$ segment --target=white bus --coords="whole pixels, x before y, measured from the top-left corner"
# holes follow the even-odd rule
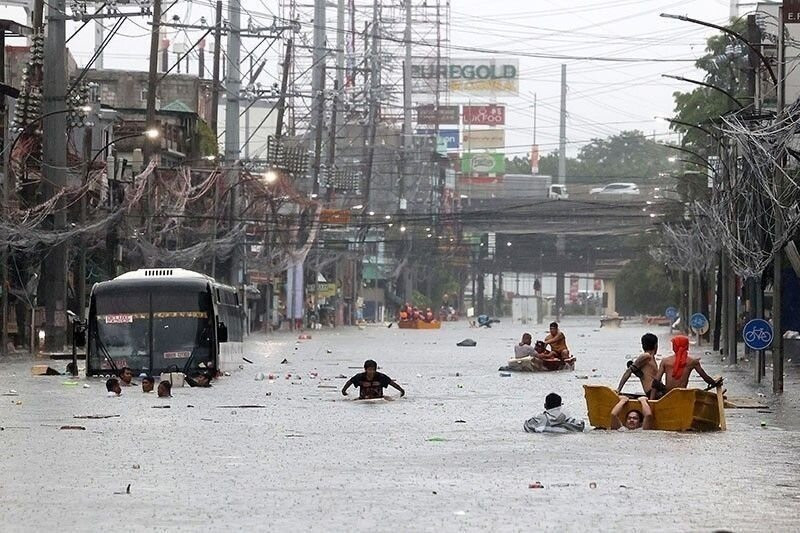
[[[209,276],[179,268],[152,268],[128,272],[112,280],[95,284],[91,292],[87,330],[88,336],[86,366],[87,375],[104,375],[118,372],[122,367],[129,367],[136,373],[155,375],[170,371],[180,371],[185,373],[229,371],[239,363],[243,353],[243,312],[236,289],[219,283]]]

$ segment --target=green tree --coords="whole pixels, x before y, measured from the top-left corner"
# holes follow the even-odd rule
[[[679,290],[670,278],[667,269],[655,262],[648,254],[640,254],[639,256],[627,264],[616,278],[616,298],[617,310],[620,314],[629,315],[640,314],[661,315],[666,307],[678,304],[680,296]]]
[[[625,179],[637,180],[657,178],[660,173],[672,170],[675,165],[668,160],[672,153],[665,146],[645,136],[640,130],[622,132],[604,139],[594,139],[580,149],[575,166],[576,175],[581,176],[614,179]],[[568,175],[572,175],[569,171],[568,166]]]
[[[529,156],[525,155],[524,157],[516,156],[511,159],[506,158],[506,174],[531,174],[531,164]]]
[[[747,46],[738,39],[725,33],[719,33],[707,39],[706,54],[695,62],[695,66],[706,73],[703,81],[729,93],[744,106],[752,102],[752,95],[747,94],[747,78],[751,68]],[[721,91],[701,86],[687,92],[676,91],[673,95],[675,102],[675,119],[688,124],[699,125],[713,132],[713,121],[724,114],[737,110],[739,106]],[[697,128],[673,123],[672,129],[683,134],[682,145],[705,158],[715,152],[713,137]],[[741,35],[746,29],[746,20],[741,20],[728,27]],[[705,163],[698,159],[698,165],[705,168]],[[688,155],[684,158],[690,159],[695,156]]]

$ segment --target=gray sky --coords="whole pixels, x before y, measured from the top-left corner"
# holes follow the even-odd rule
[[[507,155],[517,155],[529,152],[532,139],[532,104],[534,91],[539,99],[537,138],[542,154],[557,148],[560,64],[567,64],[569,120],[567,132],[570,155],[591,138],[602,137],[627,129],[638,129],[666,140],[667,125],[654,119],[658,115],[671,115],[673,108],[672,91],[692,88],[688,84],[661,78],[662,73],[700,77],[691,62],[605,62],[580,59],[553,59],[528,57],[532,54],[556,54],[624,59],[695,59],[703,54],[705,40],[712,32],[699,26],[659,17],[662,12],[681,14],[716,23],[725,23],[729,12],[729,0],[494,0],[451,0],[451,58],[478,57],[475,52],[459,50],[459,46],[503,51],[498,57],[518,57],[520,64],[520,97],[497,99],[507,105]],[[105,53],[105,68],[146,70],[149,44],[147,19],[140,17],[125,22]],[[180,16],[182,22],[197,23],[202,15],[212,20],[212,0],[196,0],[190,3],[182,0],[168,14]],[[68,45],[80,66],[92,55],[94,41],[93,24],[89,24]],[[257,23],[270,24],[270,13],[279,13],[277,0],[243,0],[244,9],[258,19]],[[261,82],[267,86],[277,79],[277,60],[272,60],[261,77]],[[5,17],[24,22],[23,10],[3,7]],[[193,41],[202,33],[193,31],[188,39],[184,34],[171,35],[173,41]],[[68,36],[79,26],[69,22]],[[242,15],[242,25],[247,26],[247,13]],[[329,9],[329,20],[333,23],[334,9]]]

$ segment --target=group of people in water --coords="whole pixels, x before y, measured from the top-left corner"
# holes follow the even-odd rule
[[[418,308],[407,303],[406,303],[400,308],[398,316],[400,321],[414,321],[418,320],[430,323],[436,321],[436,317],[430,306],[423,311]]]
[[[137,384],[133,380],[133,370],[127,367],[123,367],[118,373],[118,377],[109,378],[106,382],[107,394],[108,397],[119,397],[122,393],[123,387],[135,387]],[[171,382],[164,380],[160,380],[156,389],[155,380],[152,376],[142,376],[141,381],[142,393],[152,393],[155,388],[158,397],[171,397],[171,390],[172,386]]]
[[[689,338],[684,335],[678,335],[672,339],[673,354],[663,358],[659,364],[656,360],[658,348],[658,338],[653,333],[647,333],[641,337],[642,353],[635,359],[628,362],[628,367],[622,376],[616,390],[619,400],[611,412],[611,428],[623,431],[643,430],[652,429],[653,415],[649,401],[659,399],[672,389],[687,388],[693,370],[712,388],[722,385],[722,378],[715,380],[705,372],[699,359],[688,356]],[[526,432],[551,432],[560,433],[585,431],[585,421],[570,416],[563,411],[561,396],[551,392],[545,399],[544,412],[531,418],[523,424]],[[640,379],[644,394],[623,394],[622,389],[632,375]],[[639,402],[639,408],[626,410],[627,404],[633,398]]]
[[[520,343],[514,347],[514,357],[510,360],[507,368],[511,370],[534,371],[552,370],[559,363],[574,363],[574,359],[570,353],[564,333],[560,330],[557,322],[552,322],[549,327],[549,334],[542,340],[538,340],[534,343],[530,333],[524,333]]]

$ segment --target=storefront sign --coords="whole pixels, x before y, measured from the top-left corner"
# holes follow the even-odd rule
[[[505,124],[505,106],[501,105],[481,105],[479,106],[463,106],[462,110],[463,124],[468,125],[499,126]]]
[[[783,8],[782,10],[784,23],[800,23],[800,0],[783,0]]]
[[[437,111],[436,107],[432,105],[426,105],[417,107],[417,124],[459,124],[459,106],[439,106]]]
[[[412,65],[411,72],[412,79],[424,81],[427,86],[433,89],[446,85],[450,92],[481,95],[518,95],[519,89],[519,63],[517,59],[480,58],[482,59],[452,59],[447,62],[430,60]]]
[[[464,130],[463,137],[464,150],[468,152],[470,151],[485,150],[496,151],[504,149],[505,145],[505,130],[501,129],[493,129],[489,130]]]
[[[479,153],[469,152],[462,155],[461,168],[462,173],[469,175],[472,174],[488,174],[501,175],[505,173],[505,158],[503,153]]]
[[[439,141],[437,144],[443,144],[445,148],[445,151],[450,150],[457,150],[460,145],[460,135],[458,129],[441,129],[438,131]],[[424,129],[422,130],[417,130],[417,134],[431,136],[435,134],[435,130],[431,129]]]
[[[322,209],[320,215],[320,222],[324,224],[335,225],[345,225],[349,223],[350,219],[350,211],[343,209]]]
[[[315,295],[321,298],[325,298],[332,297],[336,295],[337,289],[336,283],[326,282],[327,283],[309,284],[306,287],[306,293],[309,295]]]

